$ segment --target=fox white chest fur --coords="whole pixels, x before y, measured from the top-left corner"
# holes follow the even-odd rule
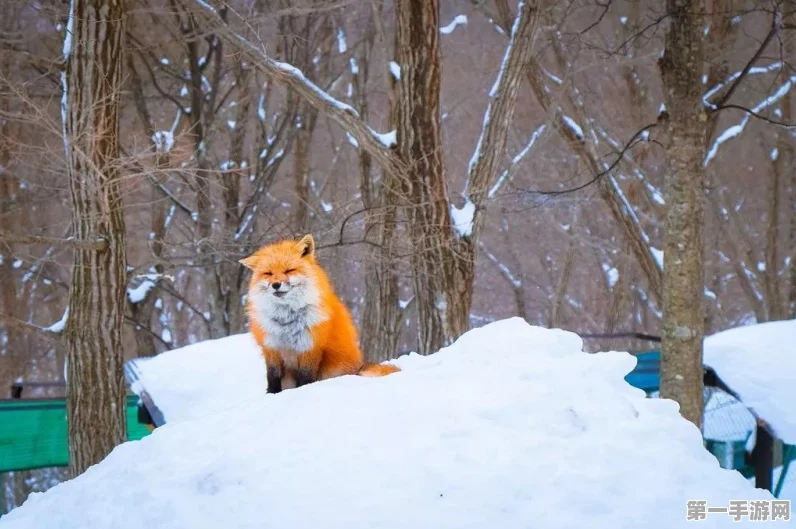
[[[313,337],[309,329],[327,320],[329,316],[320,308],[320,295],[311,280],[292,278],[289,282],[289,289],[283,297],[275,296],[266,283],[250,294],[255,310],[253,315],[266,334],[265,345],[279,351],[286,364],[295,364],[299,355],[311,349],[313,345]]]

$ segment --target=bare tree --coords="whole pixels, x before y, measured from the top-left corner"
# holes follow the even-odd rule
[[[342,126],[381,167],[383,172],[399,179],[403,205],[408,212],[416,306],[418,313],[418,351],[430,353],[451,342],[469,328],[469,310],[471,306],[477,239],[481,224],[480,216],[490,187],[499,176],[498,156],[505,144],[505,129],[511,120],[517,93],[519,73],[527,62],[538,18],[537,1],[521,2],[499,73],[490,97],[494,98],[487,110],[482,134],[474,153],[468,180],[465,214],[469,219],[463,222],[461,217],[453,224],[442,162],[439,100],[440,78],[439,37],[439,1],[421,2],[406,0],[396,4],[396,63],[402,73],[396,88],[396,113],[395,150],[391,135],[381,135],[372,130],[354,109],[331,98],[295,67],[275,61],[227,25],[223,12],[200,3],[199,8],[215,31],[237,46],[273,79],[283,83]]]
[[[126,440],[122,343],[121,338],[127,280],[125,242],[125,227],[122,211],[118,141],[118,111],[124,61],[122,57],[127,0],[72,0],[64,49],[66,64],[62,107],[74,236],[79,240],[101,243],[100,249],[75,247],[73,271],[69,297],[69,314],[65,331],[68,395],[67,407],[71,474],[76,475],[102,459],[116,446]]]
[[[665,193],[667,209],[665,223],[663,289],[663,322],[661,376],[661,396],[679,402],[682,416],[701,428],[703,411],[702,341],[704,332],[703,298],[704,282],[702,239],[704,223],[702,186],[706,116],[701,94],[701,81],[703,73],[703,20],[704,5],[701,0],[667,0],[669,23],[664,52],[660,65],[667,111],[660,118],[666,130],[666,156]]]

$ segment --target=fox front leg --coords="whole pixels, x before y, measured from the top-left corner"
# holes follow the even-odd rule
[[[298,358],[298,366],[295,373],[296,388],[298,387],[312,383],[318,380],[318,374],[322,353],[318,352],[308,352]]]
[[[278,393],[282,391],[282,371],[283,371],[281,366],[267,366],[267,393]]]

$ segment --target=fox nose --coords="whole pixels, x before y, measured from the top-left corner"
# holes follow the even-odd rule
[[[272,285],[271,285],[274,290],[277,291],[280,289],[282,283],[278,282],[274,282],[276,283],[272,283]]]

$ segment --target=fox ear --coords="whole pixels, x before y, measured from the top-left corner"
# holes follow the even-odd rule
[[[259,261],[259,257],[253,255],[239,260],[239,263],[250,269],[254,269]]]
[[[315,244],[313,236],[311,234],[307,234],[299,241],[299,245],[301,249],[301,257],[314,256],[315,248]]]

